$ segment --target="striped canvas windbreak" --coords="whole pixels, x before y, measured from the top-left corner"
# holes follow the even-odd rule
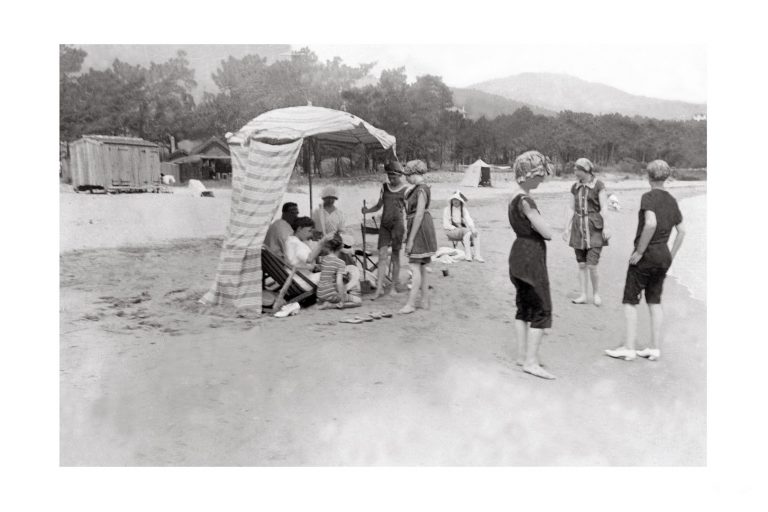
[[[387,149],[395,145],[395,137],[373,126],[351,113],[316,106],[300,106],[273,110],[260,115],[248,123],[229,139],[230,143],[252,139],[293,140],[301,138],[313,137],[325,147],[354,147],[359,144]]]
[[[261,247],[268,228],[279,206],[304,139],[300,139],[287,144],[273,145],[251,140],[249,146],[230,145],[233,175],[230,219],[221,253],[214,284],[201,300],[205,304],[232,306],[239,308],[256,308],[260,314],[262,302],[262,282]]]

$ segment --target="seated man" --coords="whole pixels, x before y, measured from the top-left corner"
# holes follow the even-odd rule
[[[457,191],[451,196],[449,205],[444,209],[443,218],[443,225],[448,239],[455,242],[461,242],[465,245],[466,261],[472,261],[472,254],[474,250],[474,259],[479,262],[486,261],[480,256],[479,241],[479,234],[466,206],[467,199],[461,192]]]
[[[264,245],[268,247],[271,251],[281,258],[285,258],[285,243],[288,237],[294,234],[294,230],[292,224],[299,215],[299,210],[297,204],[292,202],[286,202],[282,208],[282,216],[271,224],[265,236]]]

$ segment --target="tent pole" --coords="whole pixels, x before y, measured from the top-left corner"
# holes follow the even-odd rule
[[[312,167],[310,164],[307,168],[308,177],[309,183],[309,201],[310,211],[309,216],[312,217],[313,205],[312,182]],[[308,156],[308,152],[304,154]]]

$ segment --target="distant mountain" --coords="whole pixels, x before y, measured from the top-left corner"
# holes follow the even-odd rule
[[[484,115],[487,119],[492,119],[500,115],[511,114],[522,107],[527,107],[532,110],[534,114],[549,116],[555,116],[556,112],[494,94],[491,94],[477,90],[460,88],[451,88],[453,95],[453,102],[455,106],[464,108],[469,118],[473,119],[477,119]]]
[[[589,82],[569,75],[548,73],[522,73],[517,75],[487,81],[472,85],[467,88],[477,90],[558,112],[564,110],[597,114],[618,113],[630,116],[636,115],[661,119],[686,120],[693,119],[696,114],[706,114],[706,104],[699,104],[634,95],[604,84]]]
[[[217,70],[222,60],[226,60],[231,56],[239,59],[250,54],[259,55],[270,63],[290,55],[291,46],[286,44],[258,45],[226,44],[205,45],[201,44],[141,44],[131,45],[121,44],[109,45],[105,44],[93,45],[72,44],[86,51],[87,55],[83,64],[83,72],[91,68],[101,70],[111,67],[114,60],[118,59],[129,64],[148,67],[151,62],[162,63],[176,56],[177,51],[182,50],[186,52],[190,66],[195,72],[195,79],[198,85],[193,92],[194,99],[199,100],[205,92],[218,93],[218,88],[210,77]]]

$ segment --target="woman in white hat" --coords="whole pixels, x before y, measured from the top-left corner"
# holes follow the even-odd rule
[[[322,205],[319,205],[312,214],[312,219],[315,224],[315,229],[320,232],[322,236],[338,233],[343,233],[345,228],[345,221],[343,213],[334,204],[338,198],[338,194],[335,187],[331,186],[326,186],[321,193],[321,197],[323,201]]]
[[[443,216],[443,227],[448,239],[455,242],[463,242],[466,253],[466,261],[472,261],[474,252],[474,259],[479,262],[486,261],[481,257],[478,238],[479,234],[472,218],[466,206],[467,199],[460,191],[456,191],[451,197],[448,206],[444,209]]]

